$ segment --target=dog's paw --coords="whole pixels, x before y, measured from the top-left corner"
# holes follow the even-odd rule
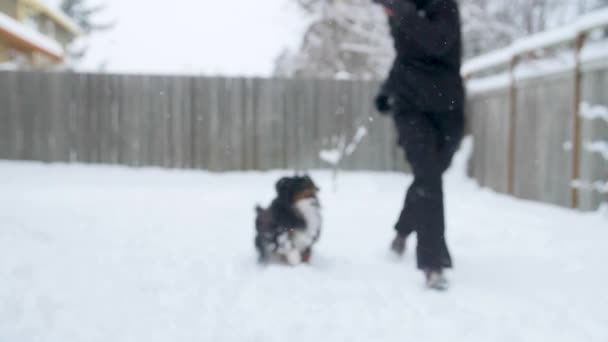
[[[294,249],[285,254],[285,259],[288,264],[293,266],[299,264],[302,260],[302,256],[300,252],[298,250]]]
[[[268,256],[264,256],[260,255],[257,260],[257,264],[261,266],[265,266],[269,264],[270,258]]]
[[[311,262],[310,261],[311,256],[312,252],[310,248],[309,248],[305,250],[301,253],[301,256],[302,262],[307,263]]]

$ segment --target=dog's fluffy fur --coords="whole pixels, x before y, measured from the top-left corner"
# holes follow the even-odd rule
[[[283,177],[276,184],[277,196],[268,208],[256,207],[257,216],[255,224],[256,228],[255,245],[259,255],[259,261],[265,263],[277,259],[292,265],[308,261],[311,255],[312,247],[319,237],[321,230],[321,212],[317,195],[318,189],[310,177],[306,176]]]

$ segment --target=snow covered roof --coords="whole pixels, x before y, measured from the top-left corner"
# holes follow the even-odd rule
[[[50,6],[43,2],[38,0],[25,0],[30,6],[34,7],[43,12],[65,28],[66,29],[75,35],[79,35],[82,34],[82,31],[78,25],[69,17],[62,11],[56,8],[57,7]]]
[[[490,68],[496,67],[510,63],[514,57],[528,52],[553,46],[575,40],[579,34],[585,32],[608,25],[608,8],[604,8],[580,17],[580,18],[572,23],[561,28],[539,33],[516,41],[508,47],[491,52],[468,60],[463,66],[461,70],[463,75],[468,75]]]
[[[56,59],[62,59],[64,55],[64,51],[59,43],[24,25],[4,14],[0,12],[0,35],[4,36],[19,48],[34,50],[45,54]]]

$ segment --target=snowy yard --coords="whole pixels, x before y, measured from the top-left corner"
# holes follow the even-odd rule
[[[410,178],[399,174],[347,173],[340,176],[338,191],[333,193],[330,172],[312,172],[322,189],[325,220],[323,236],[310,265],[293,268],[274,266],[263,268],[256,265],[253,244],[253,205],[270,201],[274,183],[282,172],[220,174],[106,167],[51,165],[31,163],[0,162],[0,342],[238,341],[483,341],[568,341],[608,341],[608,221],[599,214],[583,214],[540,204],[518,201],[483,190],[454,172],[446,176],[449,237],[456,268],[448,274],[453,286],[446,294],[424,290],[422,276],[414,270],[413,241],[403,261],[391,259],[387,251],[391,230]]]

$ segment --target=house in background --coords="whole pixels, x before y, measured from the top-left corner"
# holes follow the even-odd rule
[[[79,27],[66,15],[61,11],[51,7],[39,0],[0,0],[0,65],[30,69],[51,69],[63,65],[66,57],[66,50],[69,44],[82,33]]]

